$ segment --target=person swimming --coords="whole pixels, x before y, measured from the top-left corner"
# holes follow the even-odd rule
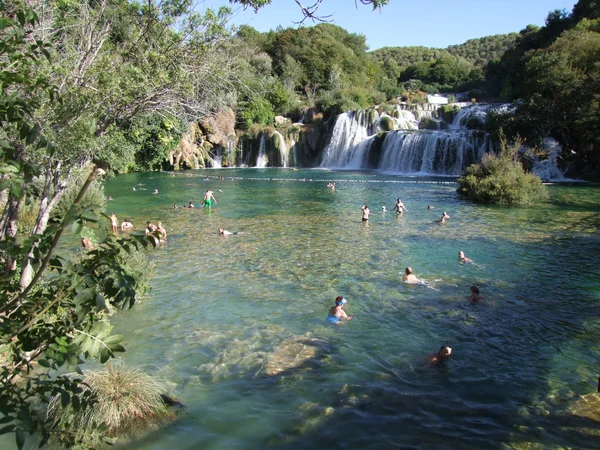
[[[335,306],[331,307],[328,314],[327,319],[326,317],[327,322],[334,324],[339,324],[343,320],[349,320],[354,316],[348,316],[344,310],[343,312],[343,305],[347,303],[347,300],[341,296],[337,296],[335,302]]]
[[[458,254],[458,262],[464,264],[473,263],[472,259],[469,258],[465,256],[464,251],[459,251]]]
[[[239,233],[237,232],[232,232],[228,231],[221,227],[218,230],[219,235],[226,236],[232,235],[236,235]]]
[[[411,267],[406,267],[405,270],[405,274],[402,278],[403,281],[410,284],[416,284],[421,283],[421,280],[420,280],[414,275],[413,270]]]
[[[466,298],[472,303],[476,303],[485,300],[485,298],[480,295],[480,291],[478,287],[479,286],[474,285],[470,287],[471,295]]]
[[[429,364],[439,364],[443,362],[445,360],[449,358],[452,352],[452,348],[448,346],[442,346],[438,352],[437,353],[429,354],[427,357]]]
[[[444,211],[440,219],[436,221],[434,221],[438,223],[445,224],[446,223],[446,219],[450,219],[450,216]]]

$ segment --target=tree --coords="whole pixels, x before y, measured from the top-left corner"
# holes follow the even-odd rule
[[[303,5],[299,0],[294,0],[296,4],[300,9],[303,18],[297,23],[302,24],[305,20],[309,19],[313,21],[324,22],[329,21],[332,15],[319,15],[317,14],[323,0],[315,0],[315,3],[307,6]],[[256,12],[260,9],[270,4],[272,0],[231,0],[232,3],[237,3],[243,5],[243,6],[252,8]],[[360,0],[360,3],[368,6],[372,6],[373,10],[380,9],[390,1],[388,0]]]

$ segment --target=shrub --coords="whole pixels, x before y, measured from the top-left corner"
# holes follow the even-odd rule
[[[257,96],[246,102],[240,102],[239,107],[238,116],[239,124],[242,129],[249,129],[254,124],[269,125],[273,125],[275,116],[272,104],[265,98],[261,96]]]
[[[516,140],[512,146],[508,145],[503,135],[501,137],[499,154],[486,154],[481,163],[469,166],[458,180],[459,186],[458,193],[476,202],[503,204],[528,204],[540,201],[547,198],[547,190],[538,176],[525,172],[520,162],[515,158],[522,144],[520,139]]]
[[[379,124],[382,131],[391,131],[395,130],[395,121],[391,118],[386,116],[382,116],[380,120],[380,124]]]
[[[80,393],[70,399],[56,396],[51,399],[48,409],[48,418],[54,423],[58,439],[69,446],[80,442],[86,446],[95,447],[100,441],[100,434],[90,434],[89,430],[100,428],[105,429],[108,436],[113,437],[123,433],[129,433],[139,429],[146,429],[154,425],[168,422],[176,417],[176,412],[168,406],[176,403],[167,396],[167,388],[140,369],[127,366],[120,361],[108,363],[103,369],[84,371]]]

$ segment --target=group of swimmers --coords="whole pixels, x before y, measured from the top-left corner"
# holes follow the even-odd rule
[[[408,209],[405,206],[400,198],[398,198],[393,208],[393,212],[394,210],[398,216],[402,215],[404,211],[408,213]],[[368,222],[370,214],[370,210],[367,204],[361,207],[362,215],[362,222]],[[437,223],[445,224],[447,219],[450,219],[450,216],[444,211],[440,219],[435,221]],[[385,204],[382,208],[382,212],[388,212]],[[428,209],[430,210],[434,209],[433,205],[428,205]]]
[[[214,192],[211,190],[207,190],[202,201],[202,207],[206,208],[207,209],[211,209],[213,204],[217,202],[214,196]],[[187,205],[183,204],[182,208],[196,208],[191,200]],[[173,207],[175,209],[179,208],[178,204],[174,204]]]
[[[344,320],[349,320],[354,316],[350,316],[343,310],[343,306],[348,302],[343,296],[338,296],[335,301],[335,305],[330,309],[326,320],[330,323],[335,324],[339,324]],[[428,355],[427,359],[430,364],[438,364],[449,358],[452,352],[452,348],[448,346],[442,346],[439,351]],[[425,280],[417,278],[411,267],[406,267],[405,272],[402,278],[405,283],[412,284],[428,284]],[[477,303],[484,300],[480,293],[479,286],[473,285],[470,289],[471,294],[466,298],[472,303]],[[396,213],[399,216],[408,211],[401,199],[398,198],[393,209]],[[458,251],[458,260],[460,264],[474,264],[473,260],[465,256],[464,250]],[[368,222],[370,213],[368,205],[361,206],[362,222]],[[445,210],[439,220],[434,221],[441,224],[445,224],[447,219],[451,219]],[[433,205],[427,205],[428,210],[434,209]],[[387,208],[382,205],[382,212],[387,212]]]

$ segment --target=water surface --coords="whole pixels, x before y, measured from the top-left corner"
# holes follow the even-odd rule
[[[188,409],[174,424],[125,445],[129,448],[143,449],[368,448],[598,448],[600,439],[582,428],[600,429],[600,423],[582,423],[567,412],[576,396],[595,391],[599,357],[599,204],[597,188],[551,186],[549,201],[534,207],[500,207],[471,204],[457,197],[453,179],[402,178],[367,173],[271,169],[214,170],[124,175],[106,183],[106,194],[113,197],[107,212],[130,218],[139,231],[147,220],[161,220],[169,233],[169,243],[151,253],[156,265],[152,294],[132,310],[115,316],[116,331],[127,336],[125,359],[167,382]],[[280,345],[303,336],[326,342],[316,361],[290,368],[277,376],[266,375],[267,360]],[[328,326],[324,319],[337,294],[348,298],[347,312],[358,316],[341,326]],[[447,344],[454,348],[453,358],[441,367],[427,367],[424,356]],[[173,204],[199,203],[209,187],[218,201],[213,209],[173,209]],[[430,286],[407,286],[401,282],[401,274],[407,265]],[[486,303],[473,306],[464,301],[472,284],[479,285]],[[410,211],[399,218],[391,209],[399,196]],[[368,204],[372,212],[369,224],[361,223],[361,205]],[[458,265],[459,249],[478,265]],[[434,222],[444,210],[452,217],[444,226]],[[241,234],[225,237],[217,236],[218,226]],[[337,182],[335,191],[325,187],[329,180]]]

